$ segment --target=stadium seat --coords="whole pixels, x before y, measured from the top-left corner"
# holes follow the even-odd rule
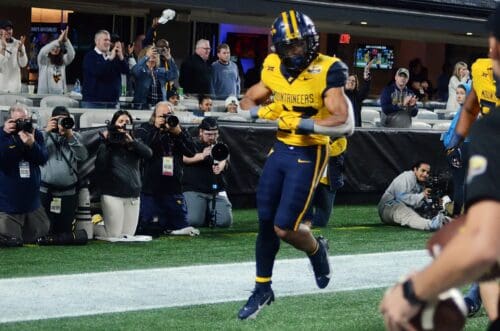
[[[80,128],[94,127],[99,126],[105,126],[107,121],[111,120],[116,110],[112,109],[100,109],[96,110],[91,110],[87,111],[80,116]],[[152,112],[147,110],[144,111],[136,110],[134,111],[129,111],[135,123],[140,122],[148,122],[151,116]]]
[[[30,107],[33,106],[33,101],[30,99],[21,95],[9,94],[2,94],[4,95],[0,95],[0,105],[9,106],[9,107],[17,103],[20,103]]]
[[[362,127],[375,127],[377,121],[380,121],[380,111],[374,108],[366,107],[362,107],[361,113],[361,117]]]
[[[435,124],[433,127],[434,130],[445,131],[447,131],[449,128],[451,124],[451,121],[447,122],[444,122]]]
[[[426,109],[419,109],[418,113],[416,117],[418,119],[429,119],[431,120],[438,119],[438,115],[435,113]]]
[[[413,129],[430,129],[433,127],[429,124],[424,122],[414,121],[413,120],[411,127]]]
[[[63,106],[69,108],[77,108],[79,107],[79,103],[78,101],[66,96],[58,95],[50,95],[52,96],[47,96],[41,99],[40,103],[40,107],[47,107],[52,108],[58,106]]]

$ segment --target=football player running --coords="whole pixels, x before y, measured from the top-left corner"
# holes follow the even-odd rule
[[[380,310],[384,317],[387,330],[415,330],[410,321],[424,303],[437,298],[438,294],[452,287],[462,285],[480,278],[498,262],[500,257],[500,241],[498,240],[500,232],[500,177],[498,171],[500,164],[500,138],[498,129],[500,125],[500,111],[494,102],[488,115],[474,122],[479,111],[477,107],[462,113],[456,129],[457,133],[454,143],[450,144],[450,148],[456,147],[463,136],[467,134],[470,128],[469,166],[466,182],[467,187],[466,210],[466,225],[457,236],[453,237],[433,263],[423,270],[412,275],[405,283],[396,285],[385,294],[380,306]],[[493,70],[497,87],[496,92],[497,98],[500,91],[498,87],[500,74],[500,4],[488,21],[488,26],[491,33],[489,38],[490,56],[493,62]],[[489,303],[488,316],[491,321],[489,330],[500,330],[500,321],[498,317],[498,285],[497,283],[496,310],[493,303]]]
[[[260,309],[275,300],[271,284],[274,261],[282,240],[307,254],[311,262],[317,286],[324,289],[328,284],[332,273],[329,261],[327,240],[321,237],[314,238],[306,225],[301,227],[301,222],[309,206],[316,187],[327,164],[329,136],[337,137],[352,134],[354,127],[354,119],[352,107],[344,92],[348,69],[341,60],[318,53],[319,38],[312,20],[301,12],[290,10],[281,13],[271,27],[272,42],[275,52],[268,55],[264,62],[260,82],[249,89],[240,104],[242,109],[249,110],[251,117],[278,120],[277,140],[264,166],[257,190],[257,205],[259,221],[259,228],[256,243],[256,281],[253,293],[239,312],[238,317],[243,320],[256,317]],[[259,107],[273,95],[272,104]]]

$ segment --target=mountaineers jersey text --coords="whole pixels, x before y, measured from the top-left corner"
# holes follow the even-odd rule
[[[317,58],[311,62],[309,66],[304,70],[295,78],[290,76],[281,65],[281,59],[274,53],[267,56],[264,62],[262,72],[262,81],[273,93],[275,106],[282,112],[289,112],[298,117],[315,119],[328,117],[330,114],[324,105],[323,98],[325,91],[334,87],[344,87],[347,76],[347,66],[337,58],[319,54]],[[277,138],[285,144],[297,146],[324,145],[329,144],[329,137],[317,134],[304,134],[298,131],[292,131],[278,130]]]

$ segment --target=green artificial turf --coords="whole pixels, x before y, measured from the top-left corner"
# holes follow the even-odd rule
[[[255,321],[238,321],[236,317],[237,312],[244,302],[238,302],[107,314],[57,319],[0,324],[0,330],[219,330],[383,330],[383,323],[377,309],[384,289],[364,290],[289,297],[280,297],[278,292],[276,302],[264,310]],[[254,261],[254,249],[257,227],[256,210],[234,210],[234,226],[228,229],[203,229],[200,237],[165,237],[146,243],[113,243],[94,241],[85,246],[29,246],[21,248],[0,250],[0,277],[2,278],[162,267],[201,264]],[[430,233],[381,224],[375,206],[336,206],[327,228],[313,229],[315,235],[322,234],[330,240],[331,255],[339,255],[419,249],[423,249]],[[484,330],[488,322],[483,309],[478,317],[468,320],[466,330]],[[302,253],[283,243],[278,258],[304,257]]]
[[[0,278],[119,270],[233,262],[253,261],[257,224],[256,210],[234,210],[234,225],[228,229],[201,229],[201,235],[197,237],[165,236],[147,243],[113,243],[93,241],[84,246],[40,246],[32,245],[20,248],[0,249]],[[323,234],[330,242],[330,255],[338,255],[405,250],[423,249],[429,233],[400,227],[383,225],[380,221],[375,206],[336,206],[329,225],[325,228],[312,229],[315,235]],[[283,243],[278,258],[304,257],[303,253]]]
[[[378,305],[384,291],[383,289],[366,290],[288,297],[276,297],[275,303],[263,309],[256,320],[239,321],[236,317],[237,312],[244,302],[236,302],[175,308],[107,314],[70,318],[63,318],[16,323],[0,324],[0,330],[180,330],[305,330],[319,330],[352,331],[363,330],[372,331],[383,330],[383,321],[378,311]],[[466,330],[486,330],[487,320],[483,310],[479,316],[468,320]]]

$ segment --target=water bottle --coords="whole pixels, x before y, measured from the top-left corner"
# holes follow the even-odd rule
[[[79,79],[76,79],[75,83],[74,84],[73,91],[76,93],[81,93],[81,87]]]

